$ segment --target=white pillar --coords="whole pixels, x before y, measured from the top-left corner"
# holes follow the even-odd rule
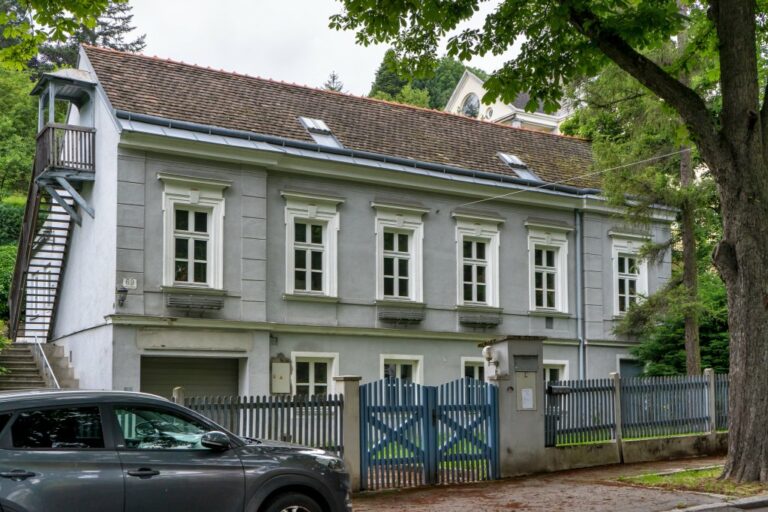
[[[342,416],[343,432],[342,444],[344,448],[343,459],[350,476],[352,492],[361,490],[361,475],[360,460],[361,456],[360,435],[360,376],[336,376],[334,380],[344,397],[344,403]]]

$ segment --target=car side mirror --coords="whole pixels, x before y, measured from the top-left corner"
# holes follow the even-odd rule
[[[201,439],[201,444],[203,447],[218,451],[223,451],[229,449],[231,445],[231,440],[225,433],[218,431],[212,431],[204,433]]]

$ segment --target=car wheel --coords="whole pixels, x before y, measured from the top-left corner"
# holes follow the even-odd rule
[[[264,510],[264,512],[322,512],[322,509],[316,501],[306,495],[297,493],[288,493],[280,495],[270,502],[268,506]]]

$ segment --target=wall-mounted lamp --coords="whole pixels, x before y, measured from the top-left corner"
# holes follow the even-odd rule
[[[128,290],[125,286],[120,286],[116,291],[117,304],[122,307],[124,304],[126,300],[128,292]]]

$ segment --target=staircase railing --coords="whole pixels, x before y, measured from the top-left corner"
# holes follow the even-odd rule
[[[42,367],[45,381],[53,384],[54,389],[61,389],[61,387],[50,363],[46,355],[41,343],[36,338],[34,344],[36,347],[37,352],[39,361],[42,363]]]

